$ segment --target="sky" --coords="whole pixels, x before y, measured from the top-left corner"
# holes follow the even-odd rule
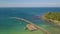
[[[60,0],[0,0],[0,7],[60,7]]]

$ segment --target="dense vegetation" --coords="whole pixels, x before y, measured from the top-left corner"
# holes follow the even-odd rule
[[[60,12],[49,12],[45,14],[45,17],[49,19],[56,20],[60,21]]]

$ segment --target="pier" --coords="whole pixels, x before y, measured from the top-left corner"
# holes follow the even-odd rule
[[[33,28],[33,29],[35,28],[35,29],[38,29],[41,30],[47,34],[50,34],[47,30],[43,29],[43,28],[34,24],[33,23],[25,19],[22,18],[18,18],[18,17],[11,17],[11,18],[15,18],[15,19],[22,20],[22,21],[25,21],[27,24],[31,24],[33,26],[32,28],[27,28],[31,30]],[[33,28],[33,27],[35,27]]]

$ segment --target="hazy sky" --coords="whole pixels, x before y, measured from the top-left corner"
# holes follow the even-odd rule
[[[0,7],[60,7],[60,0],[0,0]]]

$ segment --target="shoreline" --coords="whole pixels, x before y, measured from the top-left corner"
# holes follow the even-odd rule
[[[49,19],[47,18],[43,15],[42,18],[43,20],[48,22],[55,25],[60,26],[60,21],[56,20]],[[53,23],[51,23],[51,22],[52,22]]]

